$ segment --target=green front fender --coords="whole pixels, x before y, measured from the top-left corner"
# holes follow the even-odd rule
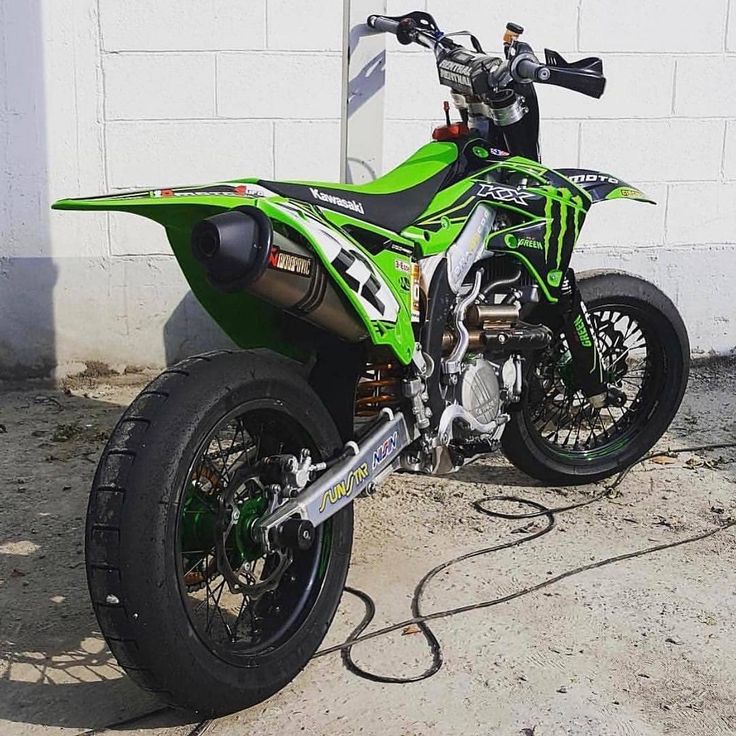
[[[558,169],[558,173],[564,176],[580,188],[586,191],[590,197],[592,203],[621,199],[627,199],[652,204],[657,203],[639,189],[618,178],[599,171],[584,169]]]

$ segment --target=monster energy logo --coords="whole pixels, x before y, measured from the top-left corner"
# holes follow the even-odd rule
[[[569,253],[565,254],[565,244],[569,242],[570,248],[577,242],[581,225],[581,213],[584,217],[585,211],[582,200],[579,196],[573,196],[570,190],[549,188],[545,205],[545,218],[547,222],[543,246],[546,260],[550,267],[560,270],[563,264],[563,257],[569,257]],[[554,244],[556,245],[556,252],[553,264],[550,263],[549,254],[550,247]]]
[[[328,503],[332,505],[336,503],[344,497],[350,496],[355,487],[367,479],[369,475],[369,471],[367,463],[362,463],[360,466],[350,471],[345,478],[324,492],[319,510],[320,514],[324,511]]]
[[[573,324],[576,330],[580,342],[584,347],[588,348],[592,347],[592,342],[587,330],[585,323],[581,315],[578,315],[575,319]]]

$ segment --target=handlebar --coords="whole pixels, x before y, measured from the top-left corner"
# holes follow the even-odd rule
[[[367,25],[377,31],[394,34],[400,43],[405,45],[415,42],[435,50],[440,68],[440,80],[442,84],[454,85],[443,79],[443,65],[448,67],[446,78],[457,83],[458,91],[467,94],[482,96],[491,89],[505,86],[512,82],[550,84],[566,88],[589,96],[598,98],[602,96],[606,83],[600,59],[590,58],[569,64],[558,52],[545,49],[545,63],[539,62],[530,45],[518,41],[518,32],[512,45],[506,44],[507,60],[503,62],[482,52],[478,43],[475,50],[466,49],[451,39],[440,31],[431,15],[425,12],[416,11],[399,17],[372,15],[367,18]]]
[[[544,83],[549,81],[551,74],[549,68],[530,55],[522,55],[515,58],[512,63],[510,71],[512,76],[516,81],[523,82],[537,82]]]
[[[394,34],[402,45],[406,45],[415,42],[430,48],[442,36],[430,14],[419,11],[415,11],[400,17],[394,17],[378,15],[370,15],[367,20],[367,25],[377,31]]]
[[[395,35],[397,34],[400,22],[388,17],[377,15],[370,15],[367,20],[367,25],[377,31],[382,32],[391,33]]]

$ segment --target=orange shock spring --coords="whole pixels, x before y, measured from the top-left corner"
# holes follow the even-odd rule
[[[368,364],[365,369],[357,386],[356,407],[356,415],[363,417],[375,416],[383,407],[396,408],[401,400],[400,386],[401,374],[399,365],[389,362]]]

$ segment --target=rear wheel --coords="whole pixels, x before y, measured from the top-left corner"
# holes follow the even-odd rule
[[[689,343],[685,327],[675,306],[658,288],[643,279],[619,272],[589,272],[578,276],[578,284],[594,330],[607,382],[626,394],[626,403],[620,407],[594,408],[574,386],[569,352],[564,334],[559,329],[550,348],[537,356],[520,407],[514,413],[502,436],[503,449],[510,461],[533,477],[548,483],[571,484],[597,481],[614,474],[637,460],[653,446],[666,430],[679,407],[687,384],[689,369]]]
[[[347,507],[317,529],[313,545],[306,551],[281,549],[266,553],[251,532],[255,521],[281,502],[273,477],[263,478],[263,458],[308,450],[314,460],[331,456],[341,443],[331,418],[307,383],[281,361],[244,352],[218,354],[191,359],[162,374],[139,395],[120,420],[104,453],[92,488],[87,523],[87,572],[94,608],[104,635],[119,663],[133,679],[171,704],[209,715],[220,715],[258,703],[284,686],[304,667],[321,642],[338,606],[348,568],[352,539],[352,506]]]

